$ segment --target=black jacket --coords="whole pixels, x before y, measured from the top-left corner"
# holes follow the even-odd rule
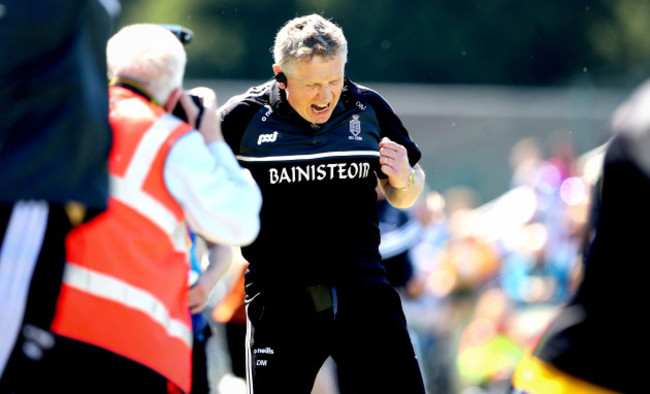
[[[242,165],[250,170],[260,187],[263,197],[260,234],[253,244],[242,249],[243,255],[251,263],[247,281],[265,287],[292,284],[300,286],[313,285],[333,285],[344,282],[387,282],[378,249],[380,238],[376,206],[377,176],[384,177],[379,164],[379,141],[386,136],[406,147],[412,165],[420,159],[421,153],[395,113],[379,94],[346,79],[341,97],[329,120],[323,124],[312,124],[300,117],[288,104],[283,90],[273,81],[251,89],[245,94],[233,98],[221,108],[223,135]]]
[[[3,1],[4,12],[0,19],[0,107],[3,115],[0,121],[0,204],[9,204],[22,199],[44,199],[58,204],[72,200],[81,202],[92,208],[105,208],[108,194],[107,160],[111,142],[111,134],[108,122],[108,101],[105,50],[108,37],[113,28],[113,22],[106,9],[96,0],[74,0],[59,2],[33,2],[18,0]]]

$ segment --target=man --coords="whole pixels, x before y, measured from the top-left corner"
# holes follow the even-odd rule
[[[650,221],[650,121],[647,114],[650,103],[650,82],[646,82],[615,114],[614,127],[616,134],[607,146],[600,188],[596,192],[593,221],[594,236],[585,254],[584,277],[573,298],[550,326],[532,354],[519,363],[513,378],[514,392],[519,393],[636,393],[647,392],[646,363],[642,361],[646,349],[646,322],[644,317],[647,277],[641,273],[647,261],[647,225]]]
[[[319,369],[329,355],[334,359],[353,388],[359,392],[423,393],[423,384],[397,294],[388,283],[378,250],[379,238],[375,186],[380,183],[389,201],[400,208],[413,204],[423,187],[425,174],[417,163],[421,154],[398,118],[380,95],[347,79],[344,72],[347,55],[347,42],[340,28],[317,14],[291,19],[276,35],[274,50],[276,80],[251,89],[246,94],[233,98],[220,109],[224,136],[243,166],[251,170],[262,191],[264,203],[260,216],[262,229],[255,242],[241,251],[250,264],[246,277],[248,327],[247,346],[248,385],[254,393],[309,393]]]
[[[40,1],[38,5],[18,0],[5,0],[0,5],[0,105],[2,112],[0,127],[0,393],[9,391],[14,381],[35,380],[30,370],[51,347],[51,335],[47,332],[53,317],[65,259],[65,238],[71,227],[106,208],[108,196],[107,160],[111,144],[111,136],[108,120],[105,47],[119,9],[118,1],[76,0],[63,3]]]
[[[67,239],[67,260],[62,287],[52,328],[57,335],[57,346],[51,357],[44,359],[42,371],[46,386],[66,388],[66,392],[190,392],[191,382],[192,328],[190,318],[189,290],[188,227],[210,242],[241,245],[250,243],[257,234],[259,227],[260,192],[254,181],[241,170],[228,146],[223,142],[216,111],[216,100],[213,92],[207,89],[192,92],[203,96],[203,112],[181,88],[187,56],[180,41],[165,28],[154,25],[132,25],[122,29],[109,40],[106,49],[108,66],[110,107],[109,118],[114,138],[114,145],[109,158],[110,194],[108,210],[72,232]],[[170,114],[180,100],[190,122],[197,125],[198,130]]]
[[[211,387],[208,375],[207,348],[208,339],[212,336],[212,331],[204,311],[210,294],[232,261],[232,247],[225,245],[206,243],[191,233],[192,243],[190,251],[190,260],[191,264],[189,298],[189,302],[193,332],[192,359],[192,390],[190,394],[210,393]],[[207,258],[207,267],[202,267],[203,257]]]

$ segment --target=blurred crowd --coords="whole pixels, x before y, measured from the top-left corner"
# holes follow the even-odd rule
[[[588,236],[589,209],[594,176],[584,171],[587,166],[576,155],[569,140],[557,140],[550,154],[546,155],[537,140],[526,138],[516,143],[511,150],[510,161],[512,176],[508,190],[494,201],[477,207],[477,195],[469,188],[456,188],[443,192],[429,191],[413,210],[413,217],[422,225],[422,238],[409,252],[415,273],[405,292],[407,318],[418,339],[429,393],[470,393],[505,392],[511,373],[527,348],[532,345],[580,280],[582,250]]]
[[[510,159],[512,175],[508,190],[495,200],[479,205],[477,193],[469,187],[456,187],[444,191],[428,190],[411,209],[401,210],[386,204],[380,193],[377,205],[382,236],[381,251],[389,279],[402,296],[404,309],[429,394],[505,392],[514,368],[526,352],[535,342],[580,281],[583,248],[589,237],[588,227],[592,194],[597,180],[600,156],[598,149],[577,157],[570,141],[558,139],[547,155],[537,139],[523,138],[512,147]],[[238,359],[238,354],[231,354],[233,326],[224,315],[224,304],[228,305],[225,316],[235,316],[232,295],[241,285],[241,273],[245,266],[240,257],[217,287],[212,302],[215,307],[212,322],[217,333],[212,356],[214,385],[220,393],[234,393],[243,388],[242,378],[228,358]],[[313,393],[338,393],[335,367],[327,363],[314,389]]]
[[[431,190],[414,209],[413,216],[422,226],[422,239],[409,253],[415,270],[405,303],[414,306],[406,309],[410,323],[419,338],[430,393],[461,393],[504,392],[514,368],[528,347],[532,345],[560,306],[570,295],[580,279],[582,249],[586,241],[593,174],[584,172],[585,164],[575,156],[570,140],[557,140],[547,156],[537,140],[526,138],[517,142],[511,150],[510,161],[512,176],[508,190],[502,196],[487,204],[476,206],[477,197],[470,188],[457,188],[441,193]],[[431,322],[420,319],[426,315],[431,316]]]

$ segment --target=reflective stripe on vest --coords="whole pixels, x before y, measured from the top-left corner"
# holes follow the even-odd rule
[[[192,331],[187,328],[182,321],[171,318],[164,304],[154,296],[146,291],[138,288],[118,279],[71,263],[67,263],[64,271],[63,282],[67,285],[92,295],[118,303],[141,312],[145,314],[164,328],[170,337],[177,338],[183,341],[191,348],[193,336]]]
[[[187,252],[188,250],[186,239],[187,235],[187,230],[184,224],[178,222],[173,212],[169,211],[166,207],[150,195],[142,190],[142,186],[150,170],[151,165],[159,150],[171,133],[181,122],[175,117],[165,114],[146,132],[138,145],[124,177],[110,176],[110,191],[111,197],[132,208],[154,223],[169,236],[170,240],[176,251]]]

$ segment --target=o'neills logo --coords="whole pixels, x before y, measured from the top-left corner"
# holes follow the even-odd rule
[[[291,183],[311,181],[319,181],[336,179],[340,180],[345,179],[358,179],[367,178],[370,174],[370,163],[332,163],[330,164],[324,164],[286,167],[281,169],[273,168],[269,168],[269,184]]]
[[[264,347],[266,348],[256,348],[253,350],[254,354],[274,354],[274,350],[273,349],[269,347]]]

